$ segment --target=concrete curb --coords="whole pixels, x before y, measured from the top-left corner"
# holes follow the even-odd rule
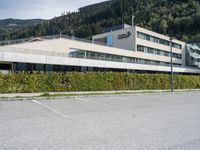
[[[52,92],[36,93],[12,93],[4,94],[0,94],[0,97],[5,97],[9,98],[18,97],[36,97],[40,96],[45,93],[52,94],[50,95],[61,94],[67,94],[65,95],[69,94],[67,95],[74,94],[78,95],[87,94],[92,94],[96,93],[101,94],[106,94],[121,93],[146,93],[150,92],[148,93],[155,92],[169,92],[169,90],[132,90],[128,91],[100,91],[84,92]]]
[[[41,99],[49,99],[47,100],[54,99],[68,98],[85,97],[97,97],[102,96],[106,97],[119,95],[123,96],[127,95],[142,94],[153,94],[164,93],[168,93],[171,91],[169,90],[131,90],[127,91],[101,91],[83,92],[46,92],[51,95],[55,95],[55,96],[41,96],[41,95],[45,93],[18,93],[4,94],[0,94],[0,101],[9,101],[24,100]],[[185,92],[200,92],[200,89],[176,89],[174,92],[176,93]],[[57,95],[59,95],[59,94],[64,96],[56,96]]]

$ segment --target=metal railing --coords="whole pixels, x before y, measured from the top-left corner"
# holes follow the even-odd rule
[[[38,40],[47,40],[60,38],[60,35],[53,35],[49,36],[35,37],[27,38],[14,40],[2,41],[0,41],[0,46],[10,45],[23,43],[30,42],[37,39]]]
[[[90,43],[94,44],[106,46],[109,46],[105,43],[103,43],[95,41],[85,39],[71,36],[64,35],[60,35],[60,38],[63,38],[73,40],[83,42],[88,43],[92,44]]]
[[[90,40],[79,38],[71,36],[69,36],[61,34],[55,34],[57,35],[44,36],[38,37],[34,37],[22,39],[14,40],[4,41],[0,41],[0,46],[4,46],[8,45],[19,44],[23,43],[32,42],[35,40],[49,40],[63,38],[73,40],[82,42],[95,44],[105,46],[107,46],[107,44],[105,43],[98,42]]]

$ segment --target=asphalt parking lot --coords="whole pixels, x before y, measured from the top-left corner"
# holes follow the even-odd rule
[[[0,149],[5,150],[91,150],[200,150],[200,92],[189,92],[187,93],[179,93],[141,94],[122,96],[121,95],[106,97],[91,97],[67,98],[51,100],[36,100],[14,101],[0,101]]]

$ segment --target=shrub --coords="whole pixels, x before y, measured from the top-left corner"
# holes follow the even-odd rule
[[[59,92],[82,91],[89,91],[124,90],[137,90],[170,89],[170,75],[164,74],[138,74],[122,73],[106,72],[108,73],[94,72],[82,73],[78,72],[60,73],[35,73],[31,74],[22,72],[23,73],[15,73],[7,75],[0,74],[0,93],[22,93],[31,92],[29,93],[38,92]],[[190,75],[174,75],[174,84],[176,89],[195,89],[200,88],[200,76]]]

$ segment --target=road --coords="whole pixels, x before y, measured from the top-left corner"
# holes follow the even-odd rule
[[[123,96],[118,95],[109,97],[103,96],[97,97],[61,98],[53,100],[40,100],[10,101],[0,101],[0,149],[5,150],[200,150],[200,92],[186,92],[180,93],[139,94]]]

